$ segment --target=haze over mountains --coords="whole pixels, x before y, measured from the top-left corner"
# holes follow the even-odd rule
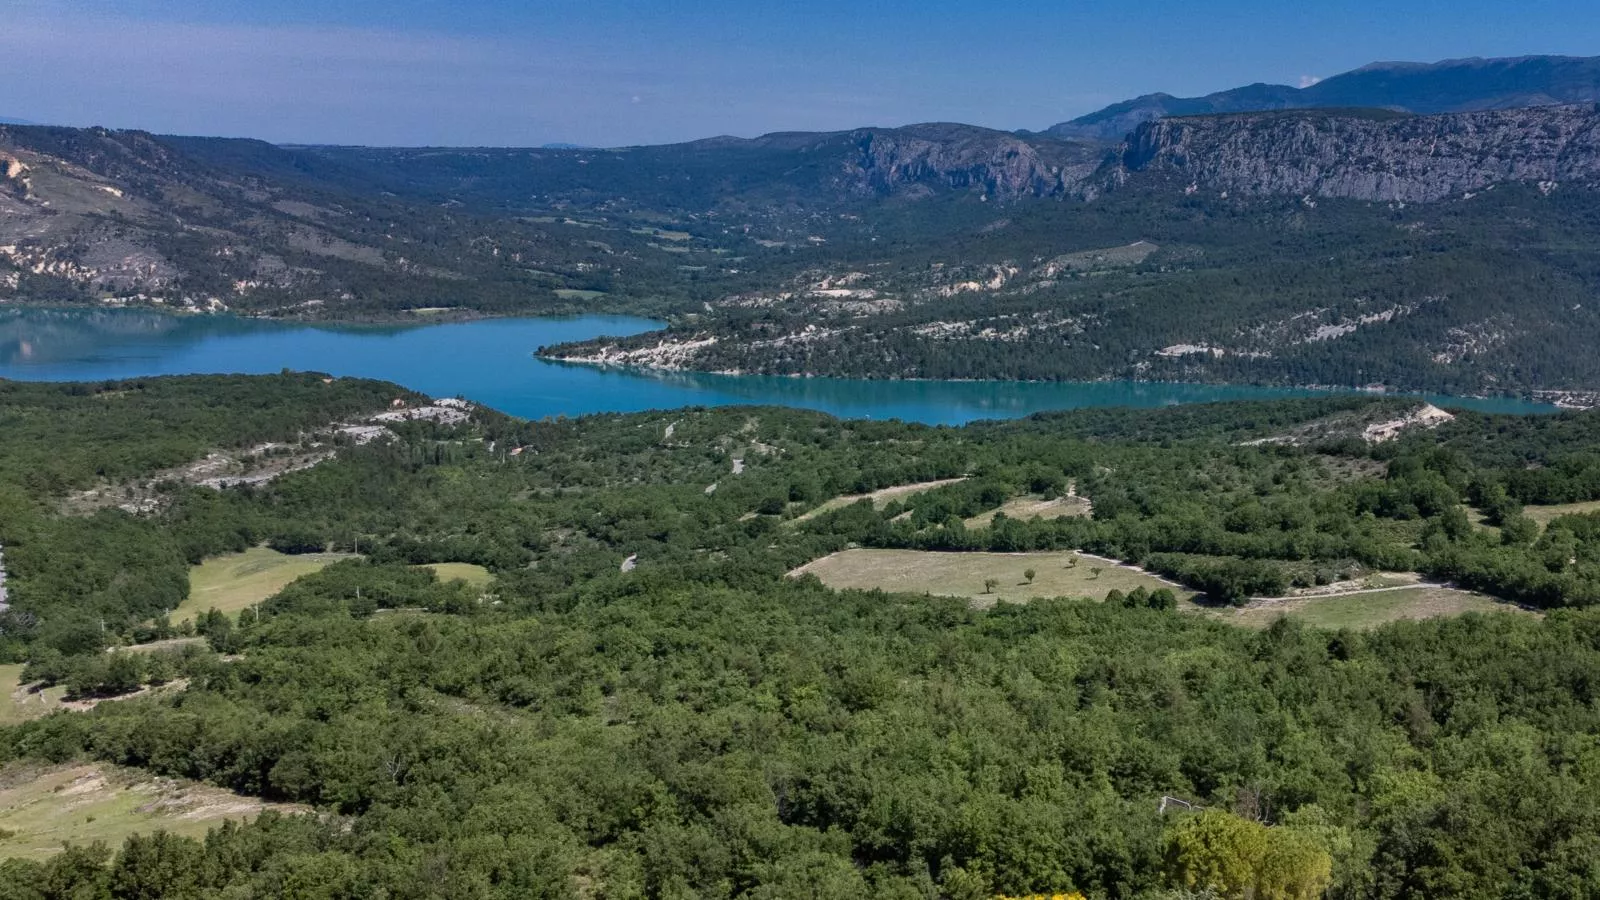
[[[1379,62],[1302,87],[1259,83],[1187,99],[1159,92],[1125,101],[1046,129],[1045,133],[1055,137],[1116,141],[1142,123],[1156,118],[1299,108],[1378,108],[1420,114],[1435,114],[1600,101],[1600,57],[1525,56],[1516,58],[1447,60],[1435,63]]]
[[[1211,108],[1256,106],[1249,111],[1172,117],[1138,104],[1080,127],[1140,119],[1120,141],[1005,132],[947,123],[613,149],[280,147],[254,140],[158,136],[136,131],[0,126],[0,301],[163,306],[321,319],[605,311],[666,316],[670,331],[621,344],[562,349],[567,358],[710,370],[890,377],[1087,378],[1124,377],[1388,385],[1472,392],[1600,388],[1600,364],[1587,349],[1600,335],[1595,188],[1600,182],[1599,60],[1535,58],[1369,67],[1292,94],[1247,88],[1206,99]],[[1308,96],[1329,109],[1276,108]],[[1395,109],[1469,108],[1422,116]]]

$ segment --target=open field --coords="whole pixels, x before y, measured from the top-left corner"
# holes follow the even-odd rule
[[[563,289],[555,289],[553,292],[558,298],[565,300],[591,300],[606,296],[605,292],[601,291],[574,289]]]
[[[657,228],[639,227],[630,229],[631,233],[647,236],[653,236],[664,240],[685,242],[690,240],[692,236],[689,232],[664,230]]]
[[[870,500],[875,508],[881,508],[894,500],[914,495],[965,480],[964,477],[895,486],[868,493],[836,497],[797,517],[794,521],[801,522],[817,517],[833,510],[849,506],[864,499]]]
[[[1566,515],[1581,514],[1600,512],[1600,500],[1567,504],[1551,505],[1529,505],[1524,508],[1524,514],[1542,526],[1547,525],[1556,518]]]
[[[1477,593],[1429,585],[1418,585],[1338,595],[1312,596],[1254,602],[1241,608],[1200,607],[1203,613],[1223,621],[1247,627],[1265,627],[1281,616],[1287,616],[1317,627],[1332,629],[1367,629],[1398,620],[1417,620],[1477,612],[1507,611],[1530,614],[1521,608]]]
[[[1191,597],[1193,592],[1148,574],[1101,559],[1071,552],[1007,553],[969,553],[868,549],[852,549],[835,553],[796,569],[791,575],[812,574],[835,589],[880,589],[893,592],[922,593],[969,598],[975,606],[986,607],[1000,601],[1022,602],[1035,598],[1065,596],[1101,599],[1112,589],[1128,592],[1141,586],[1151,589],[1169,587],[1181,598]],[[985,579],[997,579],[993,593],[985,593]],[[1037,575],[1030,585],[1023,574],[1031,568]]]
[[[488,586],[493,580],[492,574],[482,566],[466,563],[436,563],[423,566],[434,571],[442,583],[458,579],[464,581],[469,585],[480,590]]]
[[[1092,512],[1092,505],[1087,499],[1076,496],[1065,496],[1047,500],[1036,495],[1026,495],[1009,500],[999,508],[965,520],[964,524],[969,528],[983,528],[989,526],[998,513],[1004,513],[1007,517],[1020,520],[1053,519],[1074,516],[1089,516]]]
[[[235,614],[271,596],[299,577],[315,572],[334,562],[355,557],[351,554],[330,553],[287,555],[265,547],[257,547],[240,553],[211,558],[190,569],[190,594],[171,616],[174,623],[193,618],[214,607],[223,613]]]
[[[62,707],[62,698],[65,693],[65,687],[57,686],[38,693],[26,692],[20,678],[25,667],[21,664],[0,665],[0,726],[15,724],[42,716]]]
[[[790,575],[812,574],[834,589],[880,589],[885,591],[963,597],[982,609],[999,602],[1021,602],[1040,597],[1068,596],[1101,599],[1114,589],[1127,593],[1140,586],[1152,589],[1169,586],[1180,597],[1180,609],[1245,627],[1264,628],[1280,616],[1290,616],[1315,627],[1364,629],[1399,620],[1416,620],[1475,612],[1524,611],[1520,608],[1477,593],[1415,582],[1410,573],[1376,573],[1356,588],[1348,587],[1342,593],[1330,588],[1316,589],[1304,595],[1255,601],[1240,608],[1201,606],[1191,602],[1196,593],[1149,574],[1096,557],[1068,552],[1016,553],[961,553],[900,550],[854,549],[835,553],[794,570]],[[993,594],[985,592],[984,580],[997,579]],[[1033,568],[1035,580],[1030,584],[1022,573]]]
[[[306,807],[267,803],[207,785],[151,776],[147,773],[99,765],[73,764],[62,766],[13,765],[0,771],[0,857],[46,858],[59,851],[65,842],[80,844],[102,841],[115,849],[131,834],[162,831],[198,838],[225,820],[250,820],[269,807],[285,812],[310,812]]]
[[[37,691],[27,690],[31,686],[21,682],[22,664],[0,666],[0,726],[16,724],[42,717],[58,710],[85,712],[99,704],[155,694],[168,694],[185,690],[189,680],[181,678],[157,686],[147,685],[131,693],[114,697],[89,698],[70,701],[65,699],[66,687],[60,684]],[[116,652],[143,651],[156,645],[143,645],[143,647],[124,648]],[[200,641],[197,637],[186,641]]]

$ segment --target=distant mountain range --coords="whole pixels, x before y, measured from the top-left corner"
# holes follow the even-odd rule
[[[1512,58],[1446,60],[1436,63],[1380,62],[1331,77],[1304,88],[1259,83],[1198,97],[1182,98],[1163,93],[1145,95],[1048,128],[1043,134],[1064,139],[1118,141],[1143,122],[1167,117],[1304,108],[1377,108],[1421,114],[1432,114],[1591,102],[1600,100],[1600,57],[1529,56]]]
[[[37,123],[22,119],[0,116],[0,125],[33,125]]]

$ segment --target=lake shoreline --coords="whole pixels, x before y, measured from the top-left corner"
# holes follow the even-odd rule
[[[1531,412],[1580,411],[1600,407],[1600,389],[1543,389],[1509,393],[1457,395],[1383,385],[1356,386],[1239,381],[1180,381],[1108,376],[1085,381],[970,378],[942,379],[888,375],[849,378],[812,372],[792,373],[760,373],[735,370],[709,370],[670,365],[653,365],[579,356],[551,355],[544,351],[578,341],[564,341],[535,347],[529,354],[544,364],[580,366],[651,378],[669,375],[703,375],[730,378],[773,378],[878,384],[933,384],[1002,386],[1145,385],[1160,387],[1234,389],[1299,392],[1309,395],[1363,395],[1425,399],[1438,405],[1472,409],[1475,404],[1500,401],[1529,403]],[[640,331],[624,335],[601,333],[579,340],[589,342],[660,331],[668,322],[633,314],[596,311],[534,315],[500,314],[463,309],[406,318],[319,319],[153,306],[96,306],[9,301],[0,304],[0,315],[10,311],[86,315],[149,314],[179,321],[212,320],[337,332],[386,332],[472,324],[533,322],[552,323],[610,319],[649,324]],[[0,358],[0,379],[6,379],[4,360]],[[1466,408],[1449,401],[1468,401]]]
[[[737,370],[715,370],[616,362],[600,359],[546,355],[538,349],[532,354],[539,360],[557,365],[586,367],[642,376],[701,375],[725,378],[766,378],[810,381],[928,384],[1063,386],[1123,384],[1194,388],[1234,388],[1297,392],[1310,396],[1329,395],[1364,396],[1428,400],[1444,407],[1452,406],[1450,400],[1476,402],[1517,401],[1548,407],[1547,412],[1582,411],[1600,406],[1600,391],[1564,390],[1544,390],[1519,393],[1454,395],[1380,385],[1354,386],[1237,381],[1187,381],[1160,379],[1105,377],[1089,380],[950,378],[945,379],[910,376],[874,376],[846,377],[809,372],[791,373],[766,373]]]
[[[823,376],[716,375],[687,370],[648,369],[539,358],[536,350],[598,337],[645,333],[660,328],[659,320],[625,316],[515,317],[392,325],[279,321],[225,314],[188,314],[168,311],[0,307],[0,379],[90,382],[183,374],[271,374],[285,369],[386,380],[435,397],[463,397],[526,419],[726,405],[779,406],[814,409],[847,419],[896,419],[940,425],[1022,417],[1041,412],[1090,407],[1147,408],[1190,403],[1347,395],[1417,397],[1442,406],[1519,414],[1558,412],[1556,405],[1525,399],[1416,395],[1350,388],[1121,380],[1079,382],[901,379],[845,379]]]

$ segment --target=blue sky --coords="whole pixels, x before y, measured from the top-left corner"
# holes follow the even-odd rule
[[[1373,61],[1555,53],[1600,56],[1600,19],[1591,0],[1333,0],[1314,5],[1261,0],[973,2],[969,0],[812,0],[806,3],[722,0],[5,0],[0,26],[0,115],[61,124],[143,128],[159,132],[261,137],[272,141],[423,145],[530,145],[560,141],[610,146],[713,136],[956,120],[1005,129],[1040,128],[1144,92],[1199,94],[1257,81],[1288,83],[1330,75]]]

